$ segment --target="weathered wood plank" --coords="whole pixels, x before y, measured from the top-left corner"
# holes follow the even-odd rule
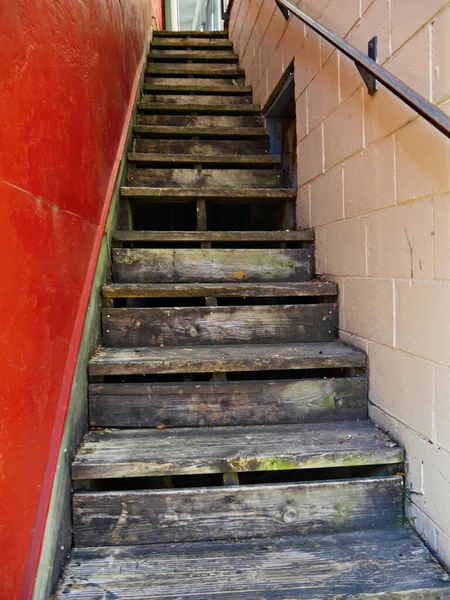
[[[193,76],[216,77],[241,78],[245,77],[245,71],[239,68],[236,64],[229,65],[223,64],[193,63],[181,63],[177,64],[169,63],[149,63],[145,72],[148,75],[173,76]]]
[[[367,379],[360,377],[329,379],[275,380],[233,382],[231,381],[172,384],[91,384],[89,389],[90,425],[97,427],[156,427],[162,425],[169,427],[190,427],[314,423],[361,419],[367,418]]]
[[[87,479],[200,474],[207,473],[273,471],[300,469],[311,469],[395,464],[403,462],[403,450],[378,429],[369,423],[356,421],[303,424],[282,424],[262,426],[232,427],[190,428],[162,430],[152,429],[91,430],[81,445],[74,460],[72,474],[74,479]]]
[[[151,125],[136,125],[134,128],[134,133],[140,136],[190,138],[188,137],[197,136],[213,139],[229,139],[263,138],[268,136],[267,130],[263,127],[247,128],[241,127],[232,129],[211,127],[186,127]]]
[[[258,242],[314,242],[314,230],[308,229],[309,230],[279,231],[160,231],[138,230],[122,230],[114,232],[114,240],[122,242],[162,242],[166,241],[175,242],[207,242],[247,242],[251,241]],[[321,286],[323,282],[315,282]]]
[[[379,527],[394,527],[402,525],[402,497],[403,483],[400,476],[376,479],[346,480],[311,483],[240,486],[220,488],[193,488],[189,489],[124,492],[80,493],[74,495],[73,502],[75,544],[79,546],[141,544],[271,536],[276,535],[305,535],[313,533],[334,533]]]
[[[120,283],[194,282],[285,281],[306,281],[312,278],[313,256],[311,249],[201,249],[135,249],[115,248],[112,253],[114,274],[114,281]]]
[[[234,96],[247,96],[251,97],[252,90],[251,86],[237,86],[228,84],[224,85],[212,84],[206,85],[203,83],[194,81],[183,84],[163,84],[143,83],[143,91],[150,94],[190,94],[194,93],[204,96],[219,94],[232,98]]]
[[[146,308],[107,308],[102,311],[103,343],[107,346],[132,347],[151,346],[198,345],[220,343],[275,343],[332,341],[337,335],[337,305],[333,303],[320,303],[318,304],[305,304],[262,306],[233,306]]]
[[[262,120],[256,116],[241,116],[201,115],[156,115],[140,114],[137,118],[137,122],[143,125],[164,126],[207,128],[236,128],[240,127],[253,129],[262,127]]]
[[[125,197],[141,198],[168,199],[183,198],[192,200],[197,198],[218,199],[225,199],[229,201],[236,199],[246,200],[253,199],[260,201],[267,200],[282,200],[295,199],[297,194],[296,190],[289,188],[252,188],[248,189],[244,188],[230,189],[213,189],[205,188],[201,189],[181,188],[167,188],[145,187],[136,188],[130,187],[121,187],[121,195]]]
[[[167,49],[171,48],[176,49],[194,49],[198,48],[202,50],[207,49],[232,49],[233,45],[230,41],[225,39],[203,38],[195,38],[191,36],[186,36],[182,38],[171,37],[163,38],[154,38],[151,43],[151,49]]]
[[[419,538],[407,527],[324,535],[294,536],[233,541],[192,542],[184,544],[165,544],[104,548],[76,548],[63,578],[56,592],[56,600],[99,600],[101,594],[106,598],[119,598],[123,600],[180,599],[211,600],[214,596],[226,600],[319,600],[343,599],[350,600],[443,600],[450,597],[450,584],[443,569],[435,562]]]
[[[224,104],[224,96],[222,92],[220,95],[209,95],[198,92],[193,92],[190,94],[182,94],[146,93],[143,98],[143,102],[150,102],[170,104],[177,106],[178,105],[190,105],[197,101],[204,105]],[[230,95],[226,97],[226,103],[238,105],[248,105],[252,103],[252,99],[251,95]]]
[[[91,375],[114,375],[156,373],[185,373],[283,370],[294,369],[308,369],[365,368],[366,358],[363,352],[339,342],[321,343],[272,345],[268,344],[203,346],[183,348],[151,347],[136,349],[106,348],[99,351],[90,361],[89,370]]]
[[[186,60],[208,62],[215,62],[238,63],[238,56],[233,52],[216,50],[218,51],[196,50],[192,51],[178,50],[151,50],[147,57],[149,62],[155,61]]]
[[[228,87],[226,88],[245,88],[245,77],[200,77],[198,76],[194,77],[188,74],[179,77],[174,76],[147,74],[145,81],[145,83],[154,86],[178,86],[185,87],[188,89],[192,89],[192,84],[196,87],[201,86],[204,88]],[[251,91],[251,87],[247,89]]]
[[[259,169],[274,167],[281,167],[280,157],[268,155],[211,155],[201,154],[197,155],[169,154],[128,153],[128,162],[137,164],[142,167],[164,167],[191,166],[200,165],[204,168],[221,166],[225,168],[236,167]]]
[[[189,37],[201,39],[206,38],[216,39],[217,38],[223,38],[228,39],[228,32],[223,30],[219,31],[211,31],[189,30],[177,31],[163,30],[153,31],[153,38],[155,39],[163,37],[164,38],[182,38]]]
[[[243,187],[248,188],[279,188],[281,181],[281,169],[236,169],[164,168],[144,168],[129,166],[128,171],[128,185],[132,187],[157,187],[203,189],[208,188],[229,190]]]
[[[261,139],[241,140],[220,140],[200,139],[196,140],[182,139],[134,139],[134,148],[136,152],[145,153],[159,153],[162,158],[167,154],[174,154],[198,156],[206,154],[220,156],[233,154],[237,156],[250,155],[264,155],[269,153],[269,138],[262,138]]]
[[[208,284],[191,283],[177,284],[108,284],[103,287],[103,297],[108,298],[135,298],[196,297],[276,297],[303,296],[307,297],[322,296],[337,296],[337,285],[333,283],[312,281],[310,282],[274,283],[234,283],[230,284],[224,283]]]
[[[257,105],[251,104],[246,104],[236,105],[224,103],[215,105],[202,103],[202,97],[193,97],[191,103],[182,105],[168,105],[163,102],[148,102],[144,100],[139,104],[139,110],[149,112],[155,114],[187,114],[191,113],[206,114],[233,115],[260,115],[261,108]]]

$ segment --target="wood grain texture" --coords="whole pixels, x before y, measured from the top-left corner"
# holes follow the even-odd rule
[[[206,62],[213,62],[238,63],[238,56],[233,52],[220,50],[214,51],[202,50],[188,51],[181,49],[179,50],[151,50],[148,56],[148,62],[157,61],[166,61],[186,60]]]
[[[229,129],[223,127],[221,128],[212,126],[210,127],[179,127],[171,125],[166,126],[162,125],[135,125],[134,132],[143,138],[145,136],[158,138],[160,137],[187,138],[196,136],[213,139],[227,139],[238,138],[242,139],[251,138],[264,138],[268,136],[267,130],[263,127],[248,128],[242,127]]]
[[[191,76],[212,77],[245,78],[245,71],[241,69],[235,64],[228,65],[224,64],[181,63],[177,64],[169,63],[149,63],[145,71],[146,75],[165,76]]]
[[[160,49],[172,48],[177,49],[186,49],[184,48],[194,49],[198,48],[203,50],[206,49],[232,49],[232,44],[228,39],[200,38],[195,38],[191,36],[186,36],[181,38],[169,38],[171,37],[161,38],[156,37],[152,40],[151,49],[157,48]]]
[[[217,87],[238,88],[245,88],[245,78],[242,76],[237,76],[231,77],[229,73],[225,77],[213,76],[204,76],[202,77],[198,75],[194,76],[188,73],[185,73],[180,76],[162,74],[151,74],[147,73],[145,83],[150,85],[167,86],[185,86],[190,90],[192,85],[196,87],[201,86],[205,88]],[[247,90],[250,94],[252,89],[248,86]]]
[[[260,115],[260,106],[252,104],[232,105],[225,103],[215,105],[202,103],[202,97],[193,97],[190,104],[178,105],[168,105],[162,102],[150,102],[143,99],[139,105],[139,110],[156,114],[183,114],[196,113],[200,114],[239,115]]]
[[[281,169],[230,169],[170,168],[142,168],[130,166],[128,170],[128,185],[138,187],[157,187],[201,189],[207,188],[222,189],[259,188],[263,186],[267,188],[279,188],[281,181]]]
[[[145,187],[135,188],[124,186],[121,189],[121,195],[129,197],[152,199],[150,198],[161,199],[167,198],[172,199],[176,198],[192,200],[198,198],[231,200],[256,200],[260,201],[267,200],[295,200],[297,192],[291,188],[258,188],[214,189],[206,188],[202,189],[180,188],[167,188]],[[200,140],[195,142],[197,144]]]
[[[219,94],[232,97],[237,95],[240,96],[248,96],[251,100],[252,88],[249,86],[236,86],[229,83],[225,85],[218,85],[217,82],[213,85],[200,82],[191,81],[184,84],[176,83],[157,84],[151,83],[144,83],[142,88],[145,93],[154,94],[189,94],[193,93],[200,94],[205,96]]]
[[[377,428],[365,422],[344,422],[303,424],[285,424],[261,426],[233,427],[190,428],[163,430],[149,429],[95,430],[90,431],[78,451],[73,464],[73,479],[87,479],[200,474],[206,473],[244,472],[341,467],[394,464],[402,462],[404,455],[403,451]]]
[[[193,345],[224,343],[231,344],[305,342],[314,342],[329,341],[335,339],[337,332],[337,303],[320,303],[318,304],[304,304],[265,306],[233,306],[146,308],[107,308],[102,311],[103,343],[107,346],[127,347]]]
[[[145,600],[167,598],[206,600],[216,597],[225,600],[385,600],[442,600],[450,598],[450,583],[445,581],[445,574],[441,567],[433,561],[419,538],[408,528],[401,528],[351,532],[331,535],[295,536],[232,541],[200,542],[138,546],[75,549],[67,570],[56,592],[56,600],[98,600],[102,598],[120,598],[124,600]]]
[[[275,242],[314,242],[314,230],[308,229],[307,230],[283,231],[182,231],[161,231],[139,230],[122,230],[114,232],[114,240],[124,242],[162,242],[166,241],[170,242],[174,241],[181,242],[232,242],[236,243],[245,242],[266,242],[270,243]],[[315,282],[319,289],[323,282]]]
[[[153,31],[153,39],[164,38],[180,38],[191,37],[197,39],[215,39],[219,38],[228,39],[228,32],[223,30],[219,31],[209,31],[189,30],[177,31],[163,30]]]
[[[190,282],[285,281],[305,281],[312,278],[313,258],[312,249],[201,249],[133,249],[115,248],[112,253],[114,281],[124,283]]]
[[[205,372],[209,373],[243,371],[258,371],[325,368],[331,369],[342,368],[364,368],[366,364],[365,353],[337,341],[320,343],[272,345],[268,344],[203,346],[182,348],[148,347],[137,349],[105,348],[98,351],[89,363],[90,375],[113,375],[163,373],[196,373]]]
[[[361,419],[367,419],[367,379],[360,377],[343,378],[324,379],[204,382],[200,383],[162,384],[91,384],[89,390],[89,413],[91,426],[135,428],[164,426],[169,427],[197,427],[314,423]]]
[[[234,167],[240,168],[265,169],[277,167],[281,169],[281,160],[279,156],[261,155],[216,155],[200,154],[196,155],[188,154],[165,154],[167,155],[144,153],[129,153],[128,158],[129,163],[134,163],[142,167],[188,167],[202,169],[221,166],[225,168]]]
[[[166,154],[176,154],[197,156],[206,154],[219,156],[233,154],[237,156],[250,155],[268,155],[269,149],[269,142],[268,138],[245,140],[223,140],[200,139],[196,140],[182,139],[152,139],[138,138],[134,140],[134,151],[141,153],[157,153],[163,156]]]
[[[262,127],[262,121],[260,117],[248,115],[235,116],[233,115],[177,115],[156,115],[140,114],[137,118],[137,123],[145,125],[161,126],[192,127],[202,128],[207,127],[224,128],[228,129],[241,127],[248,128],[258,128]]]
[[[278,297],[296,296],[300,297],[323,296],[335,296],[337,292],[337,285],[333,283],[310,281],[312,282],[274,283],[234,283],[230,284],[222,283],[211,284],[207,283],[202,284],[196,283],[172,284],[106,284],[103,288],[103,297],[108,298],[136,298],[159,297]]]
[[[189,105],[197,101],[206,105],[223,104],[225,99],[228,104],[243,105],[252,103],[251,95],[232,95],[224,97],[223,92],[219,95],[207,95],[200,92],[193,92],[189,94],[180,94],[146,93],[143,97],[143,102],[151,102],[178,105]]]
[[[278,535],[305,535],[313,533],[334,533],[379,527],[399,527],[402,523],[403,512],[402,508],[403,482],[400,476],[374,479],[338,480],[326,482],[241,486],[124,492],[75,493],[73,500],[74,538],[76,546],[140,544],[273,536]]]

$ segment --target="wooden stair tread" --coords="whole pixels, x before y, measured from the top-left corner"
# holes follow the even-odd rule
[[[226,39],[212,39],[196,38],[187,36],[182,38],[157,38],[152,41],[152,48],[185,48],[183,47],[192,48],[198,48],[202,49],[211,47],[212,48],[232,48],[233,44]]]
[[[122,196],[138,198],[156,198],[161,199],[168,198],[191,199],[195,198],[216,199],[222,198],[227,200],[238,199],[295,199],[297,195],[296,190],[289,188],[256,188],[250,189],[246,188],[226,189],[201,188],[197,189],[188,188],[140,187],[131,187],[123,186],[120,190]]]
[[[168,75],[181,76],[221,77],[240,78],[245,76],[245,71],[235,65],[211,64],[189,64],[191,63],[173,65],[173,64],[150,63],[145,69],[145,73],[149,75],[170,76]]]
[[[94,430],[89,432],[78,451],[73,464],[72,475],[74,479],[156,476],[192,474],[328,468],[401,463],[404,457],[403,450],[373,425],[363,422],[354,421],[333,423],[232,427],[165,429]]]
[[[98,375],[160,373],[182,373],[280,370],[284,369],[345,368],[364,368],[366,364],[366,356],[362,351],[338,342],[324,342],[322,343],[288,344],[265,344],[215,345],[195,347],[177,347],[103,348],[90,360],[89,369],[92,376]]]
[[[138,134],[143,134],[157,136],[180,136],[184,137],[199,136],[220,139],[224,136],[227,138],[240,137],[238,138],[253,137],[259,138],[268,136],[267,130],[262,127],[237,127],[232,129],[228,129],[224,127],[219,128],[211,127],[196,127],[182,126],[184,127],[173,126],[143,125],[139,124],[134,126],[134,132]]]
[[[225,154],[221,155],[197,154],[193,155],[185,154],[171,154],[141,153],[136,152],[128,154],[128,161],[132,163],[167,165],[167,166],[183,164],[193,165],[200,164],[204,166],[225,164],[223,165],[234,166],[253,167],[257,166],[270,167],[280,166],[280,157],[273,155],[235,155]]]
[[[218,51],[208,51],[198,50],[194,51],[176,50],[156,50],[150,52],[148,56],[148,61],[159,60],[193,60],[231,62],[238,62],[238,57],[234,52],[217,50]]]
[[[159,84],[145,83],[143,85],[143,91],[155,94],[159,93],[164,94],[169,93],[178,94],[189,94],[193,92],[200,93],[204,95],[212,94],[235,95],[251,95],[252,91],[251,86],[224,85],[206,86],[203,84],[197,84],[193,81],[182,85]]]
[[[331,535],[318,535],[239,540],[116,547],[76,548],[56,592],[56,600],[98,600],[100,589],[103,598],[120,598],[124,600],[144,600],[168,598],[208,600],[216,596],[224,600],[254,600],[258,598],[269,600],[310,600],[340,598],[350,600],[394,598],[398,600],[432,600],[450,598],[450,585],[446,580],[444,569],[434,562],[418,537],[408,528],[361,531]]]
[[[143,100],[138,105],[138,109],[151,112],[155,114],[162,113],[187,114],[191,113],[214,114],[230,114],[247,115],[245,114],[260,115],[261,110],[260,106],[251,104],[244,104],[232,105],[225,103],[213,105],[204,103],[201,96],[195,96],[189,104],[174,104],[168,105],[162,102],[152,102]]]
[[[224,38],[228,39],[228,32],[224,30],[215,31],[217,30],[208,31],[190,30],[177,31],[163,30],[158,31],[153,31],[153,38],[165,38],[169,37],[180,38],[188,37],[201,38]]]
[[[119,230],[115,231],[112,238],[117,241],[127,242],[152,242],[171,241],[194,242],[245,242],[250,241],[273,242],[286,242],[291,241],[314,242],[314,230],[309,230],[283,231],[169,231],[127,230],[129,231]]]
[[[103,286],[103,294],[104,298],[159,297],[209,297],[257,297],[288,296],[335,296],[337,292],[337,285],[330,282],[313,282],[271,283],[179,283],[159,284],[153,283],[147,284],[135,283],[125,284],[111,283]]]

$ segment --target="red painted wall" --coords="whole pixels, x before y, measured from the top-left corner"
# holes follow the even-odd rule
[[[120,146],[132,89],[153,14],[161,27],[161,0],[16,0],[1,2],[0,103],[0,509],[0,598],[11,600],[28,597],[37,560],[62,429],[90,286],[120,151]]]

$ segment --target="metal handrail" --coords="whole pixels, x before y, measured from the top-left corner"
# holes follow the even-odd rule
[[[353,46],[330,31],[320,23],[292,4],[287,0],[275,0],[287,20],[289,15],[287,11],[294,15],[355,63],[367,84],[365,74],[371,76],[404,102],[446,136],[450,138],[450,117],[444,112],[380,65]]]

